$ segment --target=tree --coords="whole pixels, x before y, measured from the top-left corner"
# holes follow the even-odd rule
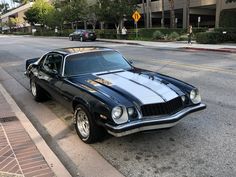
[[[117,1],[109,0],[98,0],[99,6],[98,12],[99,20],[104,22],[113,23],[115,26],[117,30],[117,33],[119,33],[121,28],[122,24],[124,18],[128,18],[130,19],[132,14],[137,8],[138,1],[136,0],[115,0]]]
[[[171,28],[175,28],[175,17],[174,4],[174,0],[169,0],[170,12],[170,26]]]
[[[85,20],[87,15],[87,9],[88,5],[86,0],[75,0],[65,1],[55,0],[54,3],[55,8],[61,12],[57,14],[63,14],[64,18],[60,20],[72,24],[72,28],[73,30],[74,26],[73,24],[77,24],[77,22]]]
[[[39,23],[39,14],[40,12],[38,8],[34,8],[32,7],[24,13],[25,17],[23,18],[32,26],[33,26],[38,23]]]
[[[42,25],[40,26],[44,26],[47,22],[47,17],[49,13],[53,10],[53,6],[46,1],[44,0],[36,0],[32,7],[27,11],[25,13],[25,20],[32,25],[35,25],[37,23]]]
[[[7,3],[1,3],[0,6],[0,14],[3,13],[4,13],[8,12],[9,6],[9,4]]]
[[[98,22],[98,14],[97,9],[99,9],[99,5],[96,3],[97,4],[89,5],[87,8],[87,12],[85,17],[87,24],[88,24],[92,25],[93,29],[93,31],[95,30],[97,22]]]

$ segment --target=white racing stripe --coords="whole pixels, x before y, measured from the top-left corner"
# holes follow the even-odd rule
[[[157,94],[158,94],[167,101],[171,100],[179,96],[170,88],[166,85],[157,80],[153,80],[149,78],[148,77],[148,76],[138,74],[126,71],[125,72],[117,73],[117,75],[119,75],[130,80],[145,86],[146,87],[147,87]]]
[[[142,102],[142,104],[148,104],[159,103],[167,101],[177,97],[178,95],[173,91],[165,85],[160,83],[160,82],[149,79],[144,76],[125,71],[125,72],[101,75],[99,77],[103,79],[108,81],[114,85],[124,90],[125,90],[134,96]]]

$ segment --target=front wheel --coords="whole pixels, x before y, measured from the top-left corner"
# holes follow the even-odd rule
[[[86,108],[82,105],[77,105],[75,109],[74,118],[75,116],[75,128],[78,135],[83,142],[88,143],[93,143],[101,139],[104,132],[104,130],[95,123],[94,119]]]

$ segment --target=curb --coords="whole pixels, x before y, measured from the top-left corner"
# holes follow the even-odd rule
[[[116,43],[121,44],[133,45],[144,46],[144,45],[134,42],[118,41],[109,40],[103,39],[97,39],[97,41],[104,42]]]
[[[233,49],[225,48],[215,49],[205,48],[191,47],[181,47],[183,48],[178,48],[181,49],[193,50],[206,51],[220,52],[229,53],[236,53],[236,49],[232,48]]]
[[[70,173],[67,170],[57,157],[53,152],[48,146],[44,140],[38,132],[34,127],[26,116],[21,110],[13,99],[5,89],[0,82],[0,91],[7,102],[10,106],[12,110],[15,114],[22,125],[40,152],[49,166],[56,176],[71,177]]]

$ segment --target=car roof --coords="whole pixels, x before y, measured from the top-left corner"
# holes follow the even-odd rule
[[[85,47],[74,47],[62,48],[53,50],[52,52],[56,52],[61,53],[65,55],[74,54],[79,53],[77,54],[82,53],[96,52],[101,51],[113,51],[115,50],[110,48],[104,47],[91,46],[87,46]]]

